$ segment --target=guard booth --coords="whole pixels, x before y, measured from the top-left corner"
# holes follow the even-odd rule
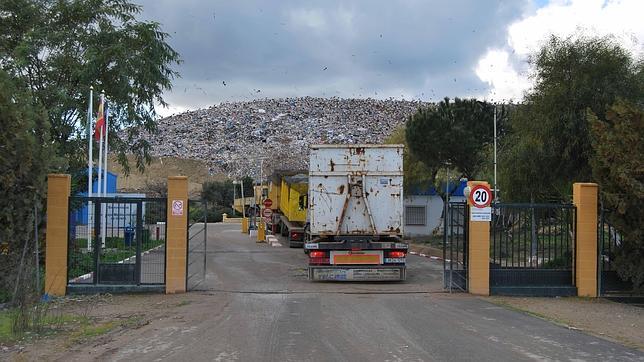
[[[68,257],[67,282],[69,291],[113,290],[115,286],[135,286],[140,289],[162,289],[165,282],[166,213],[167,200],[163,198],[146,198],[142,195],[117,195],[106,197],[95,197],[77,196],[69,198]]]

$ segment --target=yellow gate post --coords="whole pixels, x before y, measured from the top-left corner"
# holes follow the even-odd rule
[[[168,177],[167,213],[166,254],[166,294],[182,293],[186,291],[187,248],[187,237],[188,199],[188,178],[184,176]]]
[[[62,296],[66,295],[67,275],[68,231],[68,206],[71,184],[71,179],[70,175],[64,174],[48,174],[47,203],[46,247],[45,273],[45,293],[52,296]]]
[[[489,270],[490,248],[490,222],[484,221],[471,221],[471,218],[467,220],[468,224],[468,291],[472,294],[488,296],[490,288]],[[482,181],[468,181],[468,186],[472,188],[477,185],[485,185],[489,187],[489,183]],[[471,209],[475,206],[469,205],[470,211],[468,214],[471,214]]]
[[[576,246],[574,256],[575,280],[578,296],[591,297],[598,297],[597,276],[598,252],[597,228],[598,221],[597,217],[598,185],[594,183],[573,183],[573,202],[577,209],[576,224],[575,228],[576,236]]]
[[[257,242],[260,242],[265,241],[265,224],[264,222],[260,220],[258,223]]]
[[[249,230],[249,220],[247,217],[243,217],[245,218],[242,218],[241,227],[241,232],[245,234],[248,234]]]

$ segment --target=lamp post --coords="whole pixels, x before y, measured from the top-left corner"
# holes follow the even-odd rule
[[[233,217],[236,216],[235,204],[236,194],[236,181],[233,181],[233,202],[232,209]]]
[[[235,185],[240,184],[241,188],[241,197],[242,215],[244,219],[245,217],[245,206],[244,189],[243,180],[237,181],[233,181],[234,186]]]
[[[497,201],[497,106],[495,102],[494,105],[494,197],[493,199],[496,204]]]

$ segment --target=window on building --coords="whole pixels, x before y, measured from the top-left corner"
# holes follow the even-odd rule
[[[405,211],[405,225],[413,225],[422,226],[426,225],[426,206],[406,206]]]

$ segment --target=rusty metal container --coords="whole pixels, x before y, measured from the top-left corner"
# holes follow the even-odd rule
[[[310,150],[309,177],[309,208],[310,232],[313,237],[318,236],[367,235],[372,236],[403,236],[403,145],[311,145]]]

